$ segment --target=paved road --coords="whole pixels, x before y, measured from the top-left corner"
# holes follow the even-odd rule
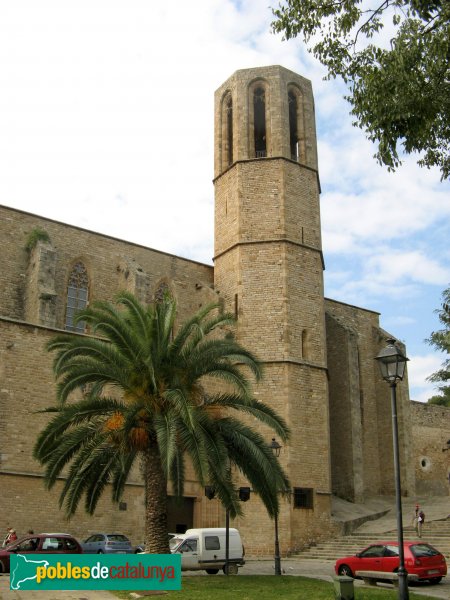
[[[22,592],[9,590],[9,575],[0,575],[0,600],[116,600],[115,596],[105,591],[69,591],[59,592],[37,591],[26,591]],[[334,573],[334,562],[302,559],[282,559],[282,569],[286,575],[310,577],[332,582]],[[438,585],[419,584],[411,586],[411,590],[418,594],[426,595],[445,600],[450,600],[450,576]],[[246,564],[242,569],[239,576],[252,575],[274,575],[274,564],[272,560],[248,560]],[[355,586],[365,585],[360,581],[355,581]],[[203,572],[197,574],[208,576]],[[216,575],[219,577],[224,575]]]

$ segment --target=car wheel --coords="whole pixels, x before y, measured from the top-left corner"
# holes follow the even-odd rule
[[[338,575],[342,576],[346,576],[353,577],[353,573],[351,569],[348,565],[343,564],[343,565],[340,566],[338,570]]]
[[[216,575],[219,571],[219,569],[206,569],[206,573],[212,575]]]
[[[238,573],[238,568],[237,564],[233,563],[229,563],[231,564],[228,564],[228,574],[226,566],[223,567],[223,570],[224,574],[233,575],[237,575]]]
[[[441,582],[442,578],[443,577],[437,577],[433,578],[429,580],[431,584],[439,584]]]

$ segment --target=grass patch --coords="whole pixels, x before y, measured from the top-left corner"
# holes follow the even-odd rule
[[[277,597],[286,600],[335,600],[334,587],[332,583],[320,580],[294,576],[286,576],[280,577],[265,575],[227,577],[219,576],[182,576],[182,591],[170,591],[163,595],[153,596],[162,600],[229,600],[233,598],[239,600],[272,600]],[[397,590],[373,589],[362,587],[355,587],[355,600],[398,600],[398,594]],[[410,588],[410,600],[435,600],[431,596],[415,595]],[[123,600],[131,600],[130,592],[116,591],[114,595]]]

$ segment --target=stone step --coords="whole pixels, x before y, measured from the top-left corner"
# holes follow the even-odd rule
[[[370,532],[354,532],[350,535],[344,536],[331,540],[325,541],[295,554],[298,558],[326,560],[335,560],[340,557],[355,554],[367,546],[379,540],[397,540],[397,533],[395,529],[394,531],[372,533]],[[450,520],[444,520],[442,521],[435,521],[427,523],[424,528],[422,539],[434,546],[450,560]],[[408,526],[403,529],[404,538],[413,540],[417,538],[415,530],[412,526]]]

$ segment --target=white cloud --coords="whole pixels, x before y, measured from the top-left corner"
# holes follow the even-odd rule
[[[435,354],[429,353],[429,354],[409,356],[410,362],[408,362],[408,379],[410,387],[410,395],[411,399],[416,401],[425,402],[432,396],[439,392],[435,384],[425,381],[429,376],[440,368],[442,362],[442,358]]]
[[[436,260],[419,251],[395,251],[387,248],[367,260],[367,270],[371,272],[371,277],[383,285],[389,282],[395,282],[397,286],[404,281],[408,281],[444,285],[450,278],[450,268],[442,265]]]

